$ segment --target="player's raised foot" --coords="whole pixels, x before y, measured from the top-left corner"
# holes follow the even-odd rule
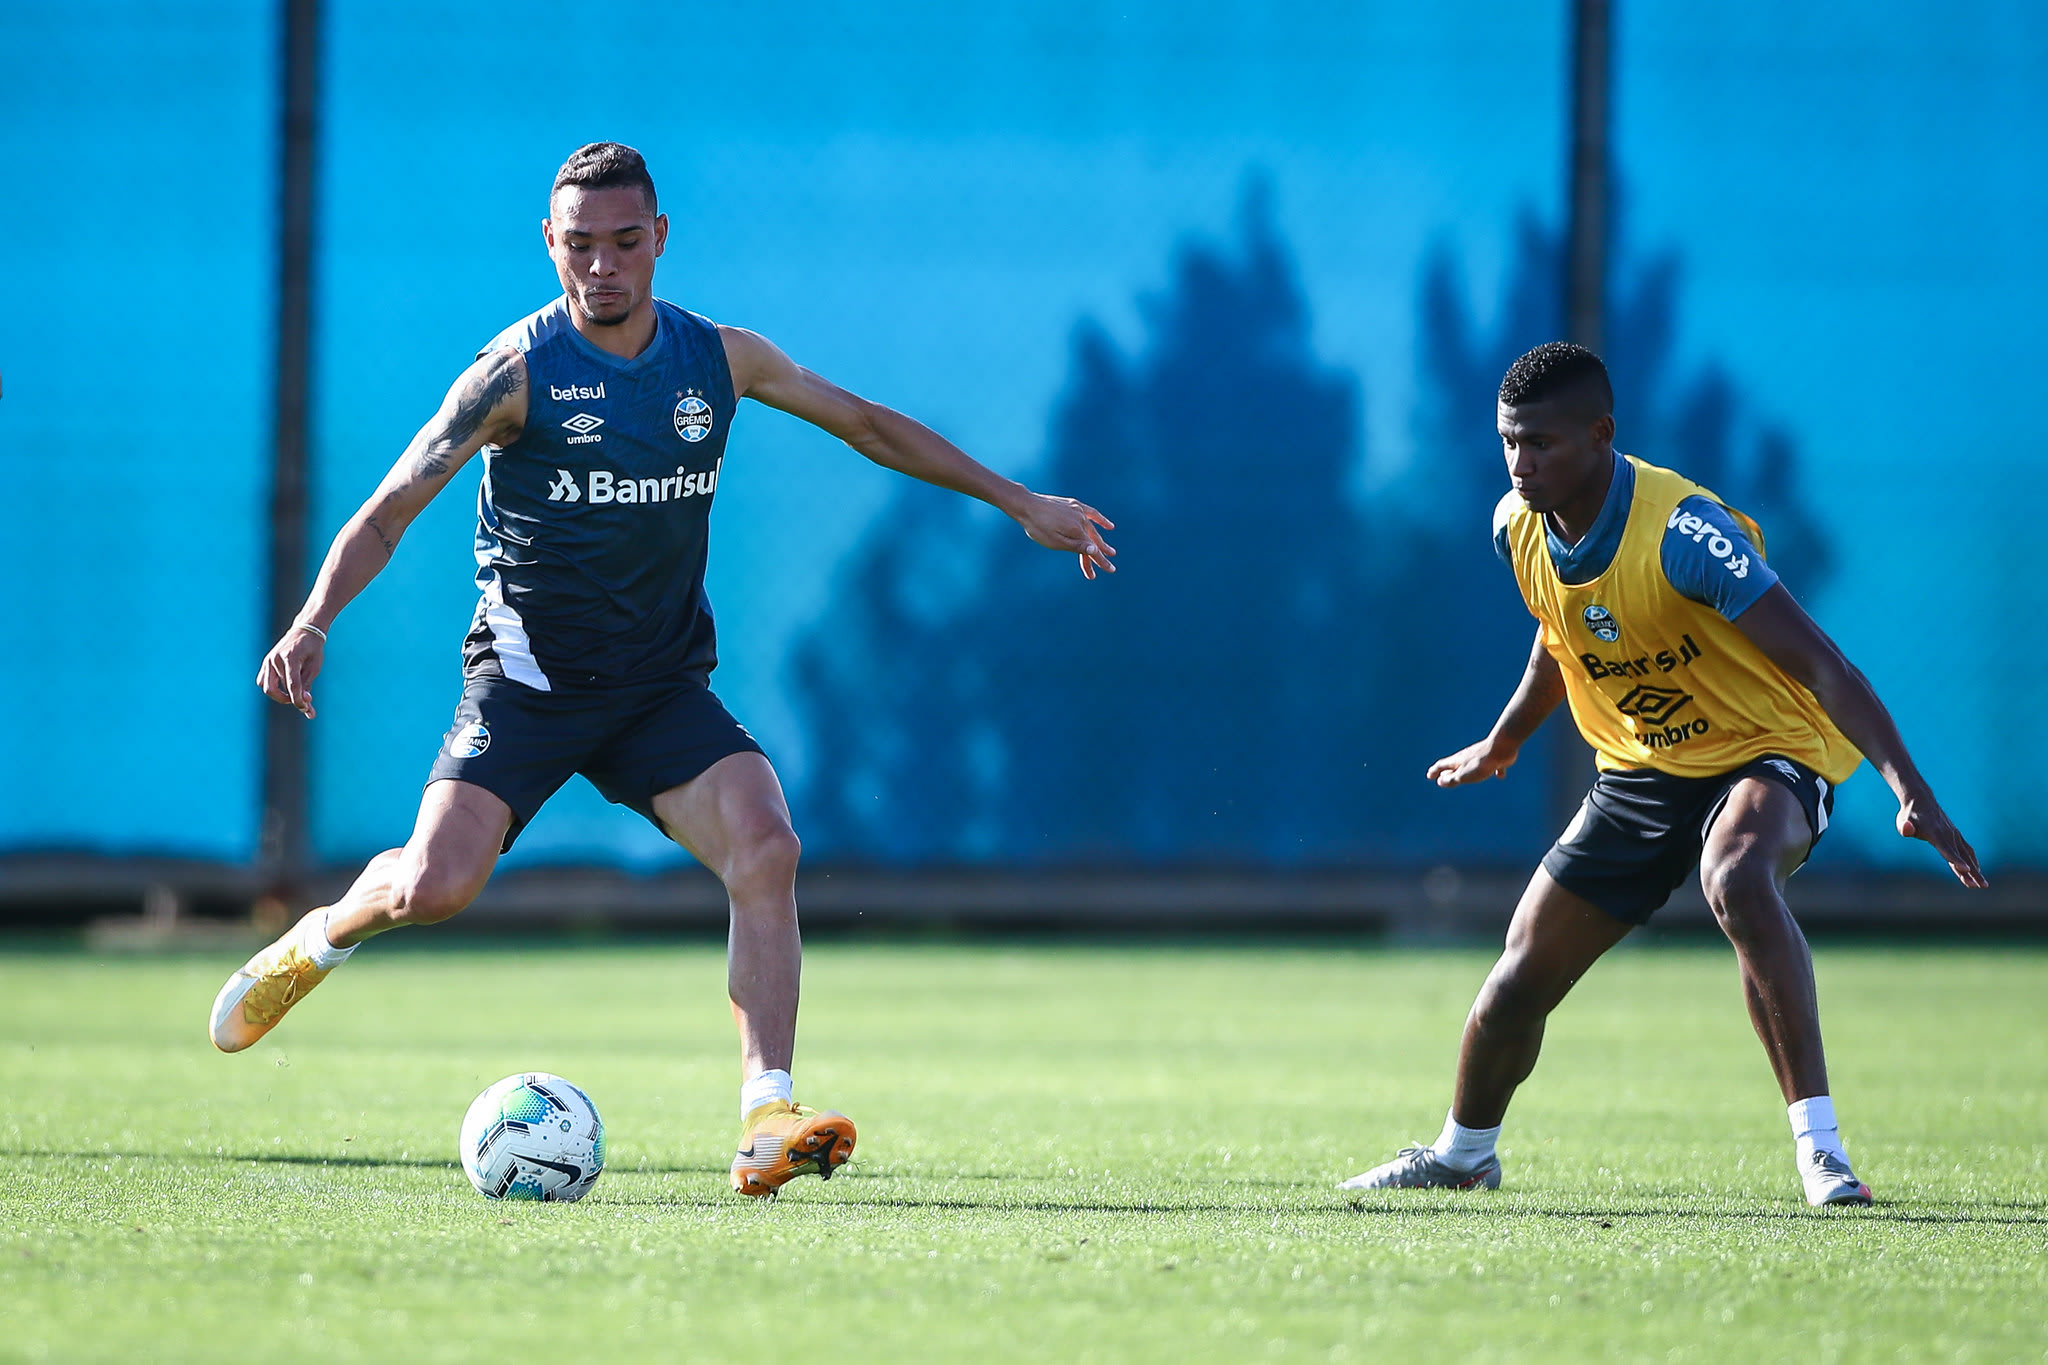
[[[324,908],[310,912],[272,944],[260,951],[232,975],[215,998],[210,1021],[211,1042],[222,1052],[237,1052],[252,1045],[270,1031],[292,1007],[322,981],[338,963],[323,968],[319,964],[324,943]]]
[[[1414,1146],[1402,1149],[1394,1159],[1340,1183],[1338,1188],[1348,1190],[1441,1188],[1448,1189],[1496,1189],[1500,1186],[1502,1167],[1497,1155],[1488,1157],[1485,1163],[1475,1170],[1465,1170],[1446,1164],[1430,1146]]]
[[[739,1144],[730,1172],[734,1190],[754,1198],[775,1194],[783,1184],[796,1177],[813,1173],[826,1180],[852,1156],[857,1136],[854,1123],[843,1114],[819,1111],[776,1099],[754,1109],[744,1118]]]
[[[1844,1155],[1817,1149],[1807,1157],[1801,1168],[1805,1199],[1812,1207],[1835,1206],[1867,1206],[1875,1202],[1870,1186],[1857,1179]]]

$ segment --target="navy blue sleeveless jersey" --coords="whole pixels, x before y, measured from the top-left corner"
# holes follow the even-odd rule
[[[511,346],[525,355],[529,411],[520,437],[504,447],[484,446],[475,548],[482,598],[464,648],[465,676],[507,678],[542,691],[626,681],[705,681],[716,664],[714,625],[704,588],[709,515],[736,402],[723,343],[711,321],[656,299],[656,335],[646,351],[629,361],[597,348],[576,331],[560,298],[494,338],[482,354]]]

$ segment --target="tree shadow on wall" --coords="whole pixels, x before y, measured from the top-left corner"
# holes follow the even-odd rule
[[[1246,192],[1233,249],[1192,242],[1178,250],[1167,290],[1142,302],[1147,345],[1129,356],[1092,320],[1075,329],[1068,385],[1055,407],[1041,486],[1084,497],[1119,521],[1114,540],[1130,570],[1082,585],[1071,559],[1028,550],[1005,521],[991,536],[953,495],[911,486],[855,556],[826,622],[794,655],[795,681],[812,745],[804,813],[812,844],[888,859],[1296,861],[1351,842],[1367,744],[1380,711],[1361,547],[1369,533],[1354,503],[1360,401],[1355,379],[1314,356],[1308,311],[1262,184]],[[924,596],[930,545],[954,546],[951,572],[972,583],[968,599],[938,607]]]
[[[1368,499],[1359,494],[1361,393],[1356,378],[1313,353],[1310,313],[1262,180],[1246,189],[1234,244],[1183,243],[1164,292],[1143,300],[1144,345],[1128,355],[1091,319],[1075,328],[1067,387],[1055,405],[1040,486],[1086,498],[1115,518],[1124,572],[1084,586],[1069,559],[1030,549],[1009,522],[947,492],[907,483],[841,572],[830,607],[790,659],[810,749],[799,815],[813,851],[885,862],[1302,864],[1356,860],[1410,865],[1442,859],[1524,862],[1549,839],[1541,758],[1533,753],[1509,783],[1444,794],[1422,780],[1427,761],[1482,734],[1518,676],[1531,628],[1508,573],[1490,554],[1486,527],[1505,482],[1490,419],[1500,374],[1520,351],[1558,334],[1558,239],[1525,219],[1495,320],[1475,322],[1450,250],[1436,252],[1420,288],[1418,457]],[[1679,381],[1669,373],[1677,265],[1663,256],[1630,275],[1615,329],[1620,410],[1647,439],[1631,450],[1693,474],[1763,520],[1778,559],[1787,527],[1803,528],[1808,559],[1825,564],[1825,543],[1791,503],[1793,449],[1776,433],[1739,450],[1733,391],[1717,370]]]
[[[1411,689],[1400,730],[1389,741],[1393,765],[1404,772],[1484,733],[1519,676],[1535,630],[1508,571],[1487,546],[1492,510],[1507,486],[1493,415],[1501,376],[1522,352],[1565,333],[1560,282],[1564,274],[1564,238],[1526,211],[1516,222],[1510,261],[1489,323],[1469,298],[1459,257],[1449,243],[1439,243],[1424,268],[1418,303],[1419,388],[1413,457],[1403,472],[1380,480],[1372,508],[1382,554],[1390,555],[1379,578],[1434,618],[1458,622],[1456,657],[1443,660],[1458,675],[1441,686]],[[1615,209],[1604,356],[1616,385],[1617,448],[1688,475],[1758,519],[1766,534],[1768,557],[1795,594],[1812,598],[1834,567],[1825,532],[1799,495],[1799,451],[1787,432],[1752,419],[1728,372],[1714,362],[1688,372],[1675,356],[1683,266],[1675,249],[1637,257],[1627,247],[1624,210]],[[1532,856],[1554,835],[1546,805],[1548,745],[1532,744],[1508,781],[1520,794],[1500,812],[1476,808],[1458,815],[1422,801],[1408,807],[1432,820],[1457,820],[1495,832],[1490,848]],[[1436,829],[1405,827],[1402,847],[1471,855],[1471,848]]]
[[[1753,419],[1729,373],[1715,360],[1688,372],[1675,355],[1683,263],[1673,248],[1632,259],[1625,237],[1625,210],[1616,208],[1603,354],[1616,389],[1617,448],[1687,475],[1758,519],[1767,535],[1768,557],[1794,592],[1811,597],[1823,586],[1835,567],[1825,532],[1800,496],[1800,451],[1786,430]],[[1388,498],[1411,528],[1469,537],[1475,523],[1484,529],[1506,484],[1492,418],[1500,377],[1519,354],[1565,332],[1558,282],[1563,276],[1563,238],[1525,212],[1516,225],[1513,257],[1491,327],[1479,325],[1453,248],[1439,243],[1425,268],[1419,303],[1419,363],[1422,370],[1415,459],[1404,477],[1390,482]]]

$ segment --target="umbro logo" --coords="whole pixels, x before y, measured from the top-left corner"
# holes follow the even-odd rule
[[[1669,748],[1696,736],[1708,733],[1712,727],[1705,717],[1677,721],[1678,714],[1693,703],[1692,695],[1681,690],[1639,685],[1615,702],[1616,709],[1624,716],[1639,723],[1635,726],[1638,739],[1649,749]]]
[[[593,434],[597,428],[604,425],[604,419],[587,413],[579,412],[559,424],[564,428],[574,433],[568,440],[567,444],[581,444],[601,441],[603,437]]]
[[[1694,698],[1681,690],[1639,684],[1615,704],[1622,715],[1640,719],[1652,725],[1663,726],[1678,712],[1685,708]]]

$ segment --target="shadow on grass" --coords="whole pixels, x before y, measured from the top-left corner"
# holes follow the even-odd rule
[[[875,1197],[856,1194],[830,1201],[833,1207],[848,1209],[887,1209],[973,1213],[1102,1214],[1134,1216],[1229,1215],[1316,1218],[1494,1221],[1580,1221],[1626,1230],[1618,1221],[1720,1223],[1855,1221],[1894,1224],[2020,1226],[2048,1227],[2048,1217],[1878,1208],[1822,1213],[1798,1209],[1703,1210],[1638,1208],[1598,1209],[1544,1209],[1419,1207],[1405,1208],[1314,1204],[1292,1206],[1261,1202],[1080,1202],[953,1198]],[[713,1208],[730,1202],[720,1197],[618,1197],[614,1191],[600,1202],[633,1207]]]
[[[459,1161],[423,1158],[360,1156],[348,1154],[316,1155],[296,1153],[183,1152],[100,1152],[39,1149],[0,1150],[0,1157],[13,1157],[92,1161],[253,1163],[316,1166],[386,1168],[459,1169]]]
[[[2048,1202],[1989,1200],[1967,1206],[1892,1206],[1818,1211],[1799,1206],[1702,1207],[1683,1204],[1579,1205],[1539,1207],[1469,1199],[1374,1203],[1290,1202],[1255,1198],[1187,1201],[1018,1198],[869,1193],[864,1184],[915,1179],[898,1173],[850,1173],[833,1186],[830,1207],[849,1209],[893,1209],[928,1211],[1104,1214],[1145,1216],[1230,1215],[1409,1221],[1576,1222],[1628,1232],[1631,1224],[1681,1222],[1712,1224],[1872,1222],[1894,1225],[2048,1227]],[[701,1208],[731,1205],[722,1195],[646,1195],[630,1193],[615,1182],[602,1197],[602,1203],[639,1207]],[[649,1168],[627,1174],[660,1174],[668,1168]]]
[[[1967,1207],[1934,1208],[1888,1205],[1821,1212],[1798,1207],[1703,1208],[1691,1205],[1576,1205],[1565,1207],[1526,1207],[1472,1199],[1298,1204],[1253,1199],[1233,1201],[1078,1201],[867,1194],[857,1187],[870,1181],[903,1181],[917,1178],[890,1172],[851,1174],[855,1191],[820,1207],[968,1212],[1071,1213],[1161,1216],[1222,1214],[1360,1218],[1403,1221],[1503,1219],[1582,1222],[1602,1229],[1626,1230],[1616,1220],[1741,1224],[1761,1222],[1875,1222],[1895,1225],[2048,1227],[2048,1201],[1986,1200]],[[89,1161],[250,1163],[316,1167],[460,1170],[458,1161],[408,1157],[222,1152],[98,1152],[45,1149],[0,1150],[0,1157]],[[672,1163],[611,1169],[612,1181],[594,1203],[607,1206],[689,1208],[736,1207],[730,1194],[621,1196],[620,1176],[724,1176],[723,1165]],[[1033,1178],[975,1174],[957,1179],[1028,1181]],[[1230,1183],[1277,1188],[1285,1183],[1258,1178]]]
[[[1800,1207],[1757,1206],[1745,1209],[1711,1209],[1685,1206],[1663,1207],[1655,1206],[1493,1209],[1445,1204],[1352,1204],[1347,1211],[1364,1218],[1422,1219],[1487,1215],[1510,1218],[1584,1221],[1604,1229],[1615,1226],[1615,1220],[1739,1223],[1754,1222],[1811,1222],[1836,1221],[1947,1225],[2048,1226],[2048,1205],[2029,1202],[1987,1201],[1971,1209],[1935,1209],[1891,1206],[1882,1203],[1871,1207],[1816,1210]],[[1992,1213],[1996,1208],[2015,1212]]]
[[[1085,1213],[1138,1215],[1283,1214],[1289,1216],[1350,1216],[1350,1209],[1325,1206],[1308,1206],[1296,1209],[1282,1208],[1267,1204],[1111,1202],[1066,1202],[1039,1200],[984,1200],[937,1198],[848,1196],[840,1199],[827,1194],[822,1200],[800,1200],[802,1208],[828,1207],[849,1210],[892,1209],[930,1211],[1021,1213]],[[635,1207],[735,1207],[733,1199],[722,1197],[621,1197],[609,1193],[599,1199],[602,1204]],[[748,1202],[757,1207],[781,1206],[765,1200]]]
[[[48,1149],[0,1150],[0,1159],[9,1157],[91,1161],[248,1163],[363,1168],[461,1169],[459,1161],[406,1156],[394,1157],[348,1154],[324,1155],[276,1152],[268,1153],[179,1151],[159,1152],[72,1151]],[[628,1167],[616,1166],[609,1168],[610,1175],[725,1175],[728,1169],[724,1165],[679,1163]]]

